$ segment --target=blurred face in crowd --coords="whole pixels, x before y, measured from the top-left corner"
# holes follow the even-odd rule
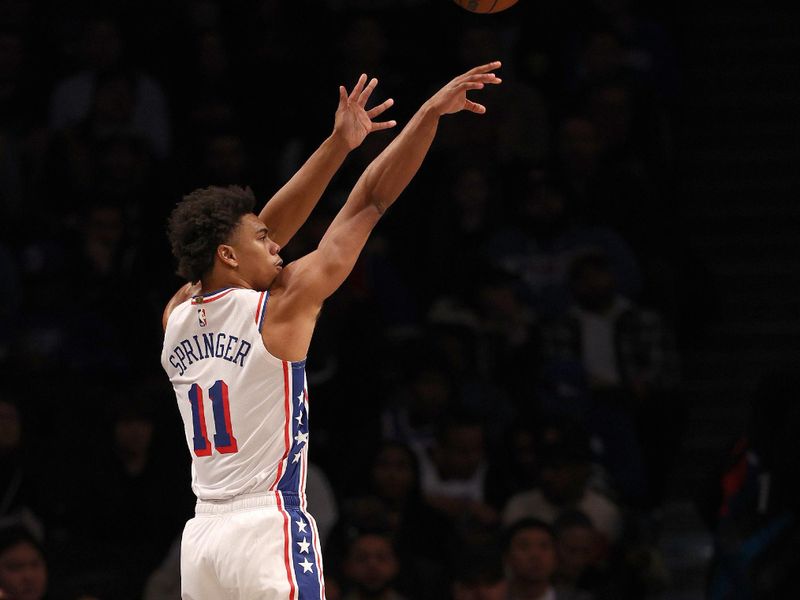
[[[560,231],[567,215],[567,204],[563,193],[557,188],[549,183],[538,181],[536,174],[530,174],[522,211],[522,215],[525,225],[536,235],[556,234]]]
[[[135,103],[135,91],[132,83],[127,77],[120,76],[108,79],[102,82],[98,82],[95,92],[94,104],[95,118],[100,122],[114,124],[126,124],[132,121]]]
[[[460,171],[454,185],[453,194],[459,213],[460,224],[463,230],[470,232],[482,226],[489,197],[489,185],[485,173],[478,169],[471,168]]]
[[[591,312],[602,312],[611,307],[616,296],[616,283],[614,275],[608,267],[597,265],[591,265],[583,268],[576,276],[572,284],[573,296],[580,307]]]
[[[387,589],[397,574],[399,566],[391,543],[388,538],[380,535],[367,534],[362,536],[353,543],[346,561],[345,570],[348,579],[354,583],[361,591],[371,594],[377,594]]]
[[[18,410],[13,404],[0,400],[0,452],[8,451],[18,447],[21,439],[21,427]]]
[[[581,176],[590,176],[597,170],[601,147],[599,137],[595,125],[589,120],[582,118],[569,118],[562,123],[559,133],[559,156],[571,174]]]
[[[508,596],[508,587],[507,582],[503,579],[500,580],[475,583],[455,582],[453,590],[453,600],[506,600]]]
[[[435,457],[441,476],[446,479],[467,479],[473,476],[481,464],[484,458],[484,436],[483,429],[478,425],[457,425],[449,428],[445,433],[441,442],[436,448]]]
[[[413,396],[410,408],[412,419],[417,421],[428,422],[437,418],[442,414],[450,398],[450,389],[446,378],[441,372],[435,369],[427,369],[417,374],[413,383]]]
[[[547,583],[551,581],[557,566],[557,558],[554,540],[548,531],[540,528],[532,527],[518,531],[511,540],[506,556],[506,564],[514,579],[527,583]]]
[[[246,168],[247,160],[246,151],[242,139],[236,135],[220,135],[212,138],[207,142],[206,151],[206,165],[211,172],[211,176],[217,184],[222,185],[232,184],[242,180]]]
[[[6,594],[1,597],[17,600],[40,600],[44,596],[47,584],[47,569],[43,558],[38,549],[28,542],[23,541],[5,550],[0,556],[0,589]]]
[[[622,68],[625,59],[624,50],[619,40],[611,32],[597,32],[591,36],[587,42],[582,58],[583,67],[589,80],[596,80],[612,76]]]
[[[131,417],[118,420],[115,427],[115,436],[118,448],[124,456],[140,456],[147,453],[150,447],[153,431],[153,424],[149,419]]]
[[[21,37],[17,34],[7,33],[0,33],[0,79],[6,81],[17,77],[22,65],[24,54],[23,46]]]
[[[373,480],[377,493],[382,497],[389,500],[401,500],[407,497],[413,489],[415,474],[412,459],[408,451],[400,447],[392,446],[387,446],[380,451],[375,460],[372,471]]]
[[[118,26],[113,20],[98,19],[90,21],[87,25],[83,42],[87,66],[100,70],[113,66],[120,58],[123,46],[120,32]]]
[[[577,581],[585,570],[593,564],[596,554],[596,545],[597,541],[596,532],[590,527],[577,525],[566,528],[558,534],[556,544],[559,563],[559,573],[566,580],[572,582]]]
[[[548,463],[541,468],[541,487],[546,497],[552,502],[559,505],[577,502],[583,495],[590,468],[584,463],[575,460],[559,459]]]
[[[85,225],[85,233],[87,241],[99,243],[108,246],[114,246],[119,243],[122,238],[124,231],[124,218],[121,208],[113,206],[98,206],[91,209]]]

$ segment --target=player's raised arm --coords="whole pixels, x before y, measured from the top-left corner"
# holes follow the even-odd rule
[[[480,114],[486,111],[485,107],[467,98],[468,91],[481,89],[487,84],[497,84],[502,81],[492,72],[501,66],[498,61],[475,68],[453,79],[423,104],[403,130],[379,156],[365,169],[343,207],[334,219],[321,241],[317,250],[297,262],[295,275],[309,301],[320,303],[337,289],[349,274],[371,231],[381,216],[395,201],[417,172],[432,143],[441,116],[465,110]]]
[[[309,158],[297,172],[267,203],[258,216],[269,229],[271,238],[282,247],[288,242],[307,219],[327,186],[349,152],[360,145],[369,133],[393,127],[396,121],[377,122],[373,121],[394,103],[391,98],[368,110],[366,105],[378,82],[374,77],[367,84],[367,74],[362,74],[349,96],[342,85],[339,89],[339,100],[333,132]]]

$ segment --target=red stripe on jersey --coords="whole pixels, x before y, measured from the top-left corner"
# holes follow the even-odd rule
[[[284,518],[284,561],[287,574],[287,578],[290,586],[290,594],[289,599],[294,600],[296,588],[293,579],[292,568],[290,556],[290,552],[291,538],[289,528],[290,530],[290,517],[283,507],[281,492],[276,493],[277,505]]]
[[[222,292],[217,295],[207,296],[209,297],[197,296],[192,299],[192,304],[206,304],[214,301],[223,297],[238,288],[231,288]]]
[[[289,380],[288,363],[282,360],[284,374],[285,414],[285,451],[279,463],[276,478],[269,490],[274,490],[281,478],[283,471],[283,466],[288,457],[291,448],[290,441],[290,436],[291,426],[289,390]]]
[[[259,297],[259,299],[257,309],[255,315],[255,323],[258,324],[259,322],[259,317],[263,303],[264,293],[266,292],[262,291]]]

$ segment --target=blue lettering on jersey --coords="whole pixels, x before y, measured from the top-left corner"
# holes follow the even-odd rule
[[[192,336],[192,340],[184,339],[175,347],[169,357],[169,362],[178,372],[181,377],[192,364],[211,358],[218,358],[244,367],[246,359],[252,347],[251,343],[237,336],[222,332],[218,333],[202,333],[202,343],[197,335]]]

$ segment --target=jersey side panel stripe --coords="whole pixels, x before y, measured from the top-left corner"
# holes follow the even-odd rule
[[[276,495],[278,507],[282,514],[284,519],[284,563],[290,588],[290,593],[289,600],[295,600],[296,596],[296,581],[293,571],[293,567],[291,559],[291,547],[292,543],[291,526],[291,517],[284,507],[282,496],[279,491]]]
[[[273,491],[281,480],[282,473],[287,461],[291,446],[289,438],[291,425],[290,388],[290,382],[288,372],[288,363],[283,360],[284,390],[284,410],[285,414],[284,429],[284,434],[285,450],[278,467],[275,480],[268,490]]]

